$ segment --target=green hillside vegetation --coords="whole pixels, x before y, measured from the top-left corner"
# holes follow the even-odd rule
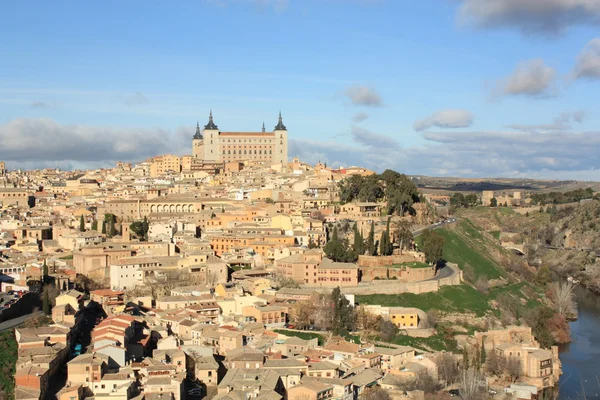
[[[487,297],[469,285],[464,284],[456,286],[450,286],[442,287],[438,292],[434,292],[419,294],[406,293],[398,294],[388,294],[356,295],[355,300],[360,304],[370,304],[386,306],[405,307],[415,307],[424,311],[437,310],[444,312],[473,313],[479,316],[483,316],[486,312],[490,310]]]
[[[0,333],[0,390],[6,394],[6,399],[14,399],[14,376],[17,357],[17,345],[13,330],[11,329]]]

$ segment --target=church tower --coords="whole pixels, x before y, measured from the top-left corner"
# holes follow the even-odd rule
[[[204,148],[203,144],[204,142],[202,133],[200,131],[199,122],[197,122],[197,125],[195,135],[193,136],[192,143],[192,154],[194,158],[203,158],[204,156]]]
[[[288,164],[288,132],[286,126],[283,124],[282,119],[281,111],[280,110],[278,120],[278,124],[274,127],[275,141],[275,153],[273,156],[273,164]]]

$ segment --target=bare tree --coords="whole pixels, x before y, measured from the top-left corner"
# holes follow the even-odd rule
[[[375,335],[380,327],[380,318],[367,310],[363,305],[356,308],[356,322],[357,328],[361,333],[362,338],[367,340],[371,337]],[[382,339],[387,341],[390,339]]]
[[[387,391],[386,391],[379,386],[373,386],[364,390],[360,396],[360,400],[391,400],[391,398]]]
[[[501,377],[505,369],[506,365],[506,359],[503,355],[498,355],[496,351],[492,349],[487,356],[485,365],[488,373],[492,374],[498,377]]]
[[[574,291],[574,285],[570,282],[565,281],[561,282],[554,282],[551,284],[551,288],[555,305],[556,311],[561,315],[566,318],[571,318],[577,316],[577,311],[576,304],[573,291]]]
[[[315,314],[316,310],[316,306],[312,302],[308,301],[302,301],[296,303],[290,310],[290,318],[292,322],[296,324],[296,329],[304,329],[314,324]]]
[[[456,382],[459,377],[459,367],[457,362],[455,358],[452,354],[448,353],[441,353],[436,357],[435,361],[437,366],[438,372],[438,377],[445,382],[446,386],[448,386]]]
[[[516,357],[509,357],[506,362],[506,371],[509,376],[512,380],[514,382],[516,382],[522,375],[522,364],[520,359]]]
[[[464,371],[461,377],[460,396],[462,400],[482,400],[486,398],[485,385],[481,385],[484,381],[480,371],[475,369],[469,369]]]

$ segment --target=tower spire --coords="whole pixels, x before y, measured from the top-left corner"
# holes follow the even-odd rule
[[[210,110],[208,124],[204,126],[204,129],[217,130],[219,130],[218,129],[217,125],[213,122],[213,119],[212,110]]]
[[[197,121],[196,131],[194,136],[193,139],[201,139],[203,138],[202,134],[200,130],[199,121]]]
[[[278,123],[275,127],[275,130],[287,130],[285,126],[282,121],[282,118],[281,111],[279,111]]]
[[[264,120],[262,126],[262,131],[263,133],[266,132]]]

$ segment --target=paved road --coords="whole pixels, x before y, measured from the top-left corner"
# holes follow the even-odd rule
[[[441,228],[448,225],[453,224],[457,222],[457,218],[453,217],[438,223],[434,224],[433,224],[424,228],[422,228],[412,232],[414,237],[415,237],[423,233],[427,229],[431,230]]]
[[[32,313],[28,314],[15,318],[0,323],[0,331],[3,331],[14,327],[19,325],[23,323],[28,319],[34,316],[39,316],[43,315],[43,312],[39,311],[36,313]]]

